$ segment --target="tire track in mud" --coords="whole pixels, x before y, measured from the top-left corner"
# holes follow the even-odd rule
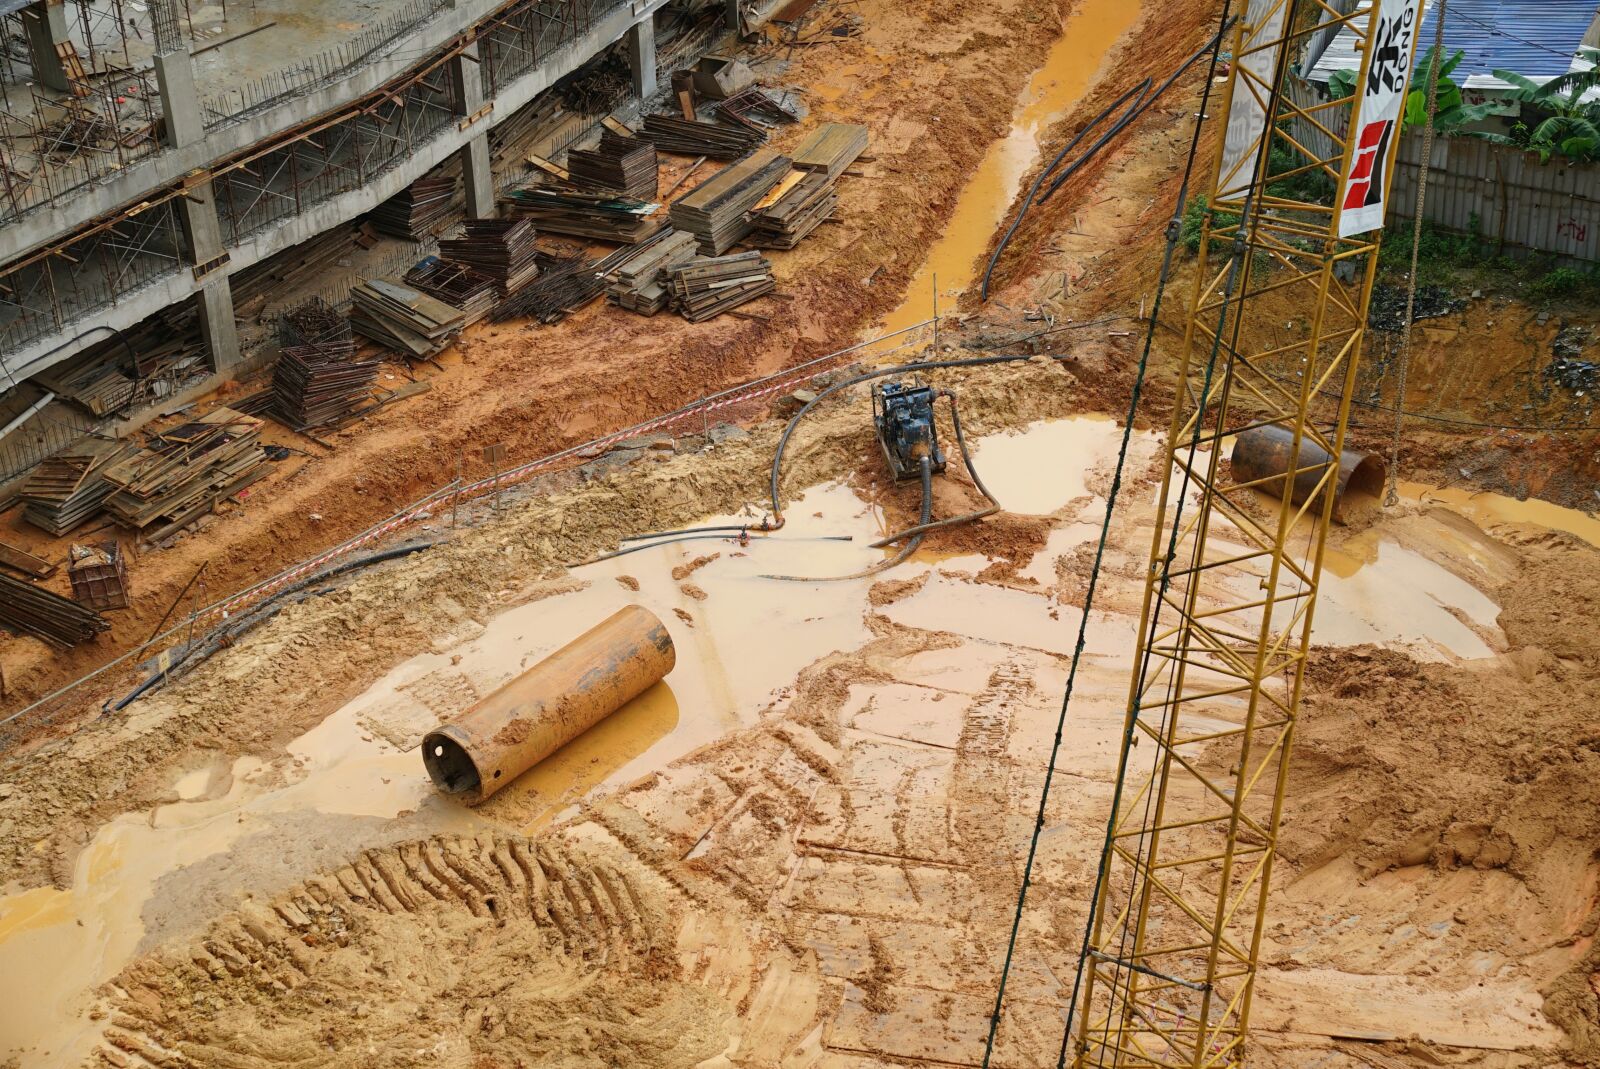
[[[455,1050],[474,1064],[692,1064],[721,1050],[727,1043],[726,1014],[708,993],[679,979],[672,955],[674,917],[659,881],[620,855],[488,834],[428,839],[365,851],[344,867],[314,877],[266,902],[247,902],[196,939],[135,961],[102,991],[106,1023],[90,1065],[124,1067],[319,1065],[414,1063],[417,1051]]]

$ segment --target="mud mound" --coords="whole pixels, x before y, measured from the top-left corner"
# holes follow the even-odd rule
[[[517,1066],[691,1066],[726,1047],[726,1011],[704,989],[678,980],[669,914],[644,877],[631,876],[600,857],[519,838],[436,838],[366,852],[344,869],[313,878],[265,905],[248,903],[189,946],[166,950],[131,964],[104,992],[114,1011],[95,1064],[368,1066],[455,1065],[484,1069]]]

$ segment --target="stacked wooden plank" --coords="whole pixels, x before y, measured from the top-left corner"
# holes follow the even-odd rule
[[[602,131],[598,147],[592,150],[571,149],[567,155],[567,168],[573,182],[598,190],[613,192],[638,201],[649,201],[655,198],[659,189],[658,152],[654,143],[637,138],[624,136],[607,129]]]
[[[370,221],[376,230],[392,237],[416,241],[442,228],[452,218],[452,203],[456,190],[456,179],[451,176],[418,179],[399,193],[380,204],[369,214]]]
[[[673,227],[696,235],[701,252],[709,256],[720,256],[746,236],[755,226],[749,212],[791,171],[790,159],[770,151],[764,151],[726,167],[673,204],[669,214]]]
[[[734,255],[699,259],[667,269],[666,273],[673,306],[685,318],[693,322],[707,320],[771,292],[775,287],[770,263],[758,252],[747,252]]]
[[[0,573],[0,624],[16,634],[31,635],[59,648],[70,648],[110,629],[110,623],[91,609],[26,581]]]
[[[371,279],[352,289],[349,319],[355,331],[409,358],[425,359],[442,350],[462,327],[464,317],[461,311],[433,297],[389,279]]]
[[[669,115],[652,114],[645,117],[639,137],[653,142],[659,150],[690,156],[703,156],[714,159],[727,160],[737,159],[756,149],[765,139],[762,133],[744,126],[732,126],[720,123],[685,119]]]
[[[786,179],[752,211],[753,229],[745,239],[747,245],[759,248],[792,249],[834,213],[839,201],[834,181],[824,173],[795,171],[791,176],[798,175],[798,180],[791,183]]]
[[[693,235],[681,231],[669,230],[658,240],[635,251],[611,273],[606,291],[609,300],[623,308],[649,316],[667,307],[669,296],[664,270],[691,261],[696,255],[697,242]]]
[[[19,492],[19,496],[25,503],[23,518],[35,526],[57,537],[68,533],[97,514],[114,487],[104,477],[107,469],[133,452],[132,444],[106,439],[85,437],[37,465]]]
[[[645,240],[661,230],[663,223],[650,217],[660,205],[612,195],[561,191],[546,187],[530,187],[516,190],[510,195],[519,215],[541,231],[577,236],[633,245]]]
[[[346,225],[334,228],[291,248],[244,268],[230,276],[236,315],[242,319],[259,314],[281,294],[288,294],[311,279],[324,275],[359,247],[376,239],[366,239],[363,230],[354,226]]]
[[[460,238],[440,241],[439,257],[446,261],[471,267],[493,279],[502,298],[515,293],[535,277],[539,269],[536,257],[534,226],[526,220],[480,219],[466,221],[464,234]]]
[[[464,315],[463,326],[469,326],[488,315],[499,298],[494,279],[466,265],[448,262],[434,256],[429,256],[418,262],[404,277],[404,283],[460,310]]]
[[[351,339],[284,348],[274,371],[273,388],[275,399],[274,414],[290,427],[305,431],[341,422],[369,398],[381,360],[355,360],[356,344]]]
[[[806,137],[794,153],[794,166],[802,170],[819,172],[827,175],[830,180],[835,179],[865,152],[869,143],[869,133],[867,127],[856,124],[825,123]]]
[[[122,525],[144,531],[153,542],[168,536],[266,473],[265,456],[260,444],[261,420],[221,406],[202,418],[153,436],[146,447],[108,468],[105,477],[116,489],[105,501],[106,511]]]

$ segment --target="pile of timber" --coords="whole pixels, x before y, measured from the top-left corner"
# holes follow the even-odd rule
[[[105,501],[106,511],[122,525],[144,532],[150,541],[159,541],[211,510],[213,506],[268,473],[260,440],[261,420],[221,406],[205,416],[152,437],[146,447],[106,469],[105,477],[116,489]]]
[[[355,331],[411,359],[427,359],[442,350],[462,327],[464,320],[462,312],[431,296],[389,279],[370,279],[351,290],[350,324]]]
[[[25,503],[23,518],[33,525],[57,537],[67,534],[97,514],[114,487],[104,478],[106,470],[130,454],[134,447],[129,443],[86,436],[37,465],[19,491],[19,496]]]
[[[456,179],[450,176],[419,179],[381,204],[370,213],[369,219],[376,230],[392,237],[416,241],[442,228],[452,217],[452,203],[456,190]]]
[[[698,239],[700,252],[709,256],[721,256],[751,232],[755,225],[750,213],[791,170],[790,159],[770,151],[764,151],[726,167],[673,204],[669,213],[672,225],[677,229],[691,233]]]
[[[698,259],[667,269],[666,274],[673,307],[686,319],[695,322],[707,320],[771,292],[775,287],[770,263],[758,252],[746,252],[733,255]]]
[[[131,405],[149,402],[168,395],[181,383],[204,369],[207,348],[200,335],[197,317],[192,310],[173,308],[152,316],[119,333],[91,345],[76,356],[34,377],[35,383],[99,416],[111,415]]]
[[[798,117],[784,104],[772,98],[758,86],[751,86],[719,102],[717,106],[717,112],[742,125],[758,124],[769,127],[798,122]]]
[[[368,400],[381,360],[356,360],[356,344],[352,339],[284,348],[273,376],[274,415],[293,429],[305,431],[342,422]]]
[[[746,245],[759,248],[793,249],[828,218],[832,216],[839,202],[834,180],[821,173],[793,171],[752,211],[753,229],[744,240]]]
[[[825,123],[806,137],[794,154],[794,166],[798,169],[826,174],[830,180],[837,178],[866,151],[869,143],[869,133],[866,127],[857,124]]]
[[[418,262],[404,277],[404,283],[463,312],[463,326],[469,326],[488,315],[499,298],[495,280],[469,266],[448,262],[434,256],[429,256]]]
[[[648,239],[662,229],[663,223],[650,217],[660,205],[619,196],[556,190],[545,187],[531,187],[512,191],[511,198],[521,218],[535,225],[538,230],[626,244],[635,244]]]
[[[656,241],[637,249],[610,273],[606,292],[609,300],[620,307],[649,317],[667,306],[669,298],[665,275],[666,269],[686,263],[696,257],[697,242],[692,234],[669,229]]]
[[[336,269],[339,261],[346,258],[358,247],[370,247],[379,240],[368,224],[358,227],[347,225],[334,228],[291,248],[249,266],[229,277],[237,317],[244,319],[260,314],[278,295],[289,293],[309,280],[323,276]]]
[[[439,255],[442,260],[470,267],[494,280],[500,295],[504,297],[516,292],[535,277],[539,269],[534,242],[536,234],[533,225],[525,220],[489,219],[476,219],[466,221],[464,233],[460,238],[440,241]]]
[[[0,573],[0,624],[15,634],[31,635],[59,648],[70,648],[110,629],[111,624],[96,612],[69,599],[22,580]]]
[[[764,134],[745,126],[731,126],[715,122],[705,122],[667,115],[653,114],[645,117],[639,137],[654,143],[658,150],[690,156],[701,156],[722,160],[732,160],[748,154],[765,141]]]
[[[658,193],[658,152],[655,144],[649,141],[621,135],[605,128],[597,148],[590,150],[571,149],[567,155],[567,169],[572,182],[598,190],[612,192],[639,201],[652,201]]]

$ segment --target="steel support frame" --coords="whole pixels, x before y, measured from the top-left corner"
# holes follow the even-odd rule
[[[1340,151],[1325,160],[1300,152],[1285,124],[1300,119],[1333,134],[1321,116],[1346,101],[1303,108],[1278,89],[1301,42],[1319,23],[1344,22],[1370,45],[1376,3],[1344,16],[1320,0],[1275,0],[1251,7],[1286,14],[1275,34],[1268,16],[1234,28],[1225,116],[1238,93],[1254,93],[1266,112],[1265,132],[1246,153],[1256,161],[1251,179],[1221,190],[1221,156],[1210,180],[1211,214],[1203,230],[1180,360],[1127,711],[1115,807],[1107,832],[1085,954],[1080,964],[1081,994],[1061,1055],[1078,1067],[1233,1067],[1242,1061],[1338,463],[1318,465],[1318,489],[1298,506],[1291,496],[1303,444],[1310,441],[1336,459],[1343,448],[1376,266],[1379,232],[1340,239],[1337,206],[1267,192],[1272,144],[1296,150],[1301,164],[1287,174],[1344,174],[1354,134],[1335,136]],[[1289,475],[1268,497],[1260,486],[1231,484],[1221,462],[1230,437],[1249,426],[1280,425],[1293,434]],[[1276,291],[1306,310],[1297,340],[1268,345],[1282,319],[1254,308],[1254,298]],[[1250,69],[1251,56],[1270,57],[1269,81]],[[1135,758],[1150,770],[1138,785]],[[1213,244],[1230,247],[1219,263]]]

